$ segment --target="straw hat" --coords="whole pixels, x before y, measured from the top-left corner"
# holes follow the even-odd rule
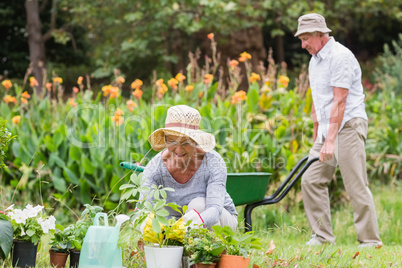
[[[199,112],[195,109],[185,105],[178,105],[169,108],[167,112],[167,116],[165,122],[165,128],[161,128],[156,130],[150,135],[148,139],[152,147],[156,151],[163,150],[166,146],[165,139],[165,135],[173,135],[185,137],[188,137],[195,141],[200,148],[206,152],[212,151],[215,146],[215,139],[213,135],[209,133],[199,130],[199,125],[201,121],[201,116]]]
[[[332,31],[327,27],[325,20],[325,19],[322,15],[314,13],[310,13],[312,14],[307,14],[300,17],[299,16],[298,23],[298,28],[296,33],[295,36],[296,37],[304,33],[311,33],[316,31],[324,33],[328,33]]]

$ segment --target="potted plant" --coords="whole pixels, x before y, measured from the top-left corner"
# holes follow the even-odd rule
[[[11,219],[11,222],[13,229],[14,236],[12,256],[13,254],[12,263],[13,267],[18,267],[35,266],[36,260],[37,247],[42,235],[50,231],[55,229],[55,223],[56,219],[52,216],[49,217],[44,213],[42,211],[44,207],[39,205],[33,207],[32,205],[28,204],[23,210],[14,208],[14,204],[6,209],[7,216]]]
[[[93,220],[98,212],[102,212],[103,208],[96,206],[92,206],[88,204],[85,204],[85,209],[82,213],[80,219],[75,223],[70,225],[64,229],[64,234],[69,242],[70,246],[69,253],[70,251],[70,268],[78,268],[79,264],[80,254],[85,236],[89,228],[92,224]]]
[[[213,229],[218,239],[223,243],[225,247],[226,253],[222,255],[219,261],[219,268],[231,268],[235,267],[242,268],[247,268],[250,260],[248,257],[248,255],[251,249],[262,249],[260,239],[254,236],[253,232],[242,233],[233,231],[231,227],[225,226],[212,226],[212,230]]]
[[[220,258],[221,253],[225,250],[225,246],[221,241],[217,239],[216,234],[208,229],[204,228],[193,228],[186,232],[184,241],[185,249],[189,254],[190,261],[190,265],[194,264],[195,268],[211,268],[215,267]]]
[[[4,259],[3,260],[7,258],[9,254],[13,244],[13,229],[9,218],[5,215],[3,211],[0,211],[0,259]]]
[[[50,243],[51,247],[49,251],[50,257],[50,264],[54,267],[60,268],[64,268],[71,246],[71,244],[68,238],[68,236],[66,232],[64,232],[64,228],[60,225],[56,225],[56,228],[53,236]]]
[[[154,185],[151,188],[143,186],[142,174],[137,174],[133,173],[130,178],[130,182],[121,186],[119,190],[125,190],[121,199],[128,202],[132,202],[136,204],[136,209],[129,215],[136,231],[147,245],[144,248],[147,268],[158,267],[179,268],[181,264],[183,249],[183,242],[185,231],[185,227],[182,219],[177,220],[174,218],[167,219],[169,212],[165,209],[169,207],[181,213],[177,204],[166,202],[167,191],[173,191],[173,189]],[[138,193],[149,193],[140,199]],[[146,198],[152,195],[153,201],[151,202]]]

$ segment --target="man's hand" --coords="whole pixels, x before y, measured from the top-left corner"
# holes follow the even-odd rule
[[[319,159],[320,162],[322,162],[330,160],[333,158],[334,158],[335,145],[334,142],[327,140],[325,140],[325,141],[322,148],[321,149]]]

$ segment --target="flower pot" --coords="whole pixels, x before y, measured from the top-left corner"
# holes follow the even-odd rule
[[[145,246],[144,248],[147,268],[180,268],[181,266],[183,250],[183,247],[179,246],[166,246],[161,248],[159,247],[155,247]]]
[[[76,251],[72,250],[70,252],[70,268],[77,268],[79,267],[80,251]]]
[[[36,263],[36,259],[37,251],[38,244],[35,245],[34,243],[26,241],[22,241],[14,240],[13,244],[12,255],[12,266],[15,267],[23,267],[21,268],[30,267],[35,267]]]
[[[214,268],[216,267],[216,263],[209,264],[197,263],[198,264],[194,264],[194,268]]]
[[[218,268],[247,268],[250,260],[249,258],[245,258],[241,256],[228,255],[224,254],[221,257],[219,262],[218,263]]]
[[[51,250],[49,250],[50,256],[50,265],[51,263],[52,267],[63,268],[65,267],[65,265],[68,255],[68,253],[63,253],[55,252]]]

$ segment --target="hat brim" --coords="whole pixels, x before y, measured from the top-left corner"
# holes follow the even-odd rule
[[[177,127],[173,127],[171,128],[163,128],[155,130],[149,137],[148,140],[155,151],[160,151],[166,148],[165,137],[165,132],[175,134],[179,136],[185,136],[190,138],[195,141],[202,150],[206,152],[212,151],[216,144],[214,136],[212,134],[204,132],[204,131],[185,128]]]
[[[298,30],[294,36],[297,37],[302,34],[307,33],[319,32],[326,33],[332,32],[332,30],[330,30],[330,29],[326,27],[324,28],[311,27],[309,28],[298,29]]]

